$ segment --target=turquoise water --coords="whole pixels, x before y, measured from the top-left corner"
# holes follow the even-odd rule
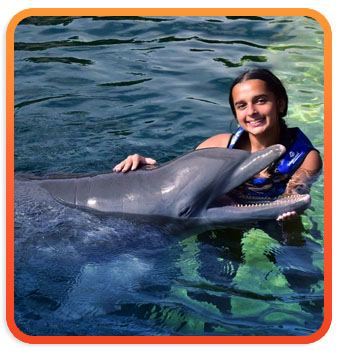
[[[85,17],[32,17],[20,22],[15,33],[15,172],[19,174],[88,173],[109,170],[127,155],[136,152],[155,158],[160,164],[192,149],[208,136],[237,129],[228,105],[228,88],[234,78],[247,68],[262,67],[269,68],[282,79],[288,91],[290,105],[287,118],[289,127],[300,126],[323,155],[323,34],[320,24],[308,17]],[[247,231],[223,230],[180,239],[148,226],[139,226],[123,220],[101,218],[62,206],[46,196],[37,196],[35,191],[27,190],[24,182],[15,185],[15,317],[18,327],[27,334],[40,335],[309,335],[318,330],[323,320],[323,173],[312,189],[313,206],[302,216],[304,230],[297,229],[284,237],[280,227],[275,223]]]

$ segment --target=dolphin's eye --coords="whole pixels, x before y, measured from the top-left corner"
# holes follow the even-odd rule
[[[182,208],[179,214],[179,217],[185,217],[189,216],[191,212],[191,207],[189,206],[185,206],[187,207]]]

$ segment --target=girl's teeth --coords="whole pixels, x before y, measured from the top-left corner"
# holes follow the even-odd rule
[[[249,120],[249,124],[257,124],[262,122],[263,121],[261,118],[260,120],[250,121]]]

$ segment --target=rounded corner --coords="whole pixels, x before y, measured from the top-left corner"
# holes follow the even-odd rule
[[[16,323],[14,319],[14,317],[10,319],[7,317],[6,321],[7,327],[9,331],[15,339],[19,341],[27,344],[31,344],[36,343],[33,339],[35,337],[26,334],[22,331],[19,328]]]
[[[329,22],[325,16],[320,12],[314,9],[312,9],[308,8],[307,10],[308,14],[306,15],[316,20],[321,26],[324,32],[324,35],[331,35],[332,31],[331,26]]]
[[[306,337],[306,344],[311,344],[321,340],[328,332],[330,328],[332,323],[332,319],[331,316],[325,317],[327,316],[325,316],[320,328],[314,333]]]
[[[28,17],[33,16],[34,12],[34,9],[31,9],[30,8],[22,10],[14,15],[10,20],[7,26],[7,30],[6,31],[7,35],[14,35],[15,30],[18,24],[23,20]]]

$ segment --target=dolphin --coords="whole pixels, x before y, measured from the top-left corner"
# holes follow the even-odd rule
[[[278,144],[254,153],[234,149],[218,148],[209,148],[193,151],[158,167],[147,166],[138,170],[125,173],[107,173],[76,178],[48,179],[40,182],[41,186],[47,190],[56,200],[64,204],[99,214],[119,216],[166,227],[171,225],[180,228],[201,230],[208,229],[222,228],[233,225],[240,225],[244,223],[275,219],[281,214],[290,211],[301,212],[310,205],[310,195],[291,195],[287,197],[273,200],[265,200],[261,203],[254,203],[250,199],[247,204],[240,204],[228,197],[228,193],[265,168],[280,157],[285,151],[285,147]]]

